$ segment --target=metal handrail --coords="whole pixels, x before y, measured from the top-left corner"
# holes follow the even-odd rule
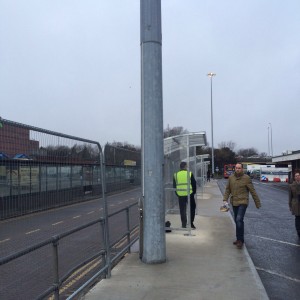
[[[106,218],[100,218],[57,235],[51,237],[41,242],[9,255],[0,259],[0,265],[3,265],[50,244],[53,244],[53,263],[55,272],[53,284],[35,299],[43,299],[47,296],[54,294],[54,299],[59,299],[59,290],[62,285],[74,272],[93,260],[101,256],[104,263],[103,268],[94,275],[88,282],[93,278],[93,280],[104,274],[106,277],[108,272],[120,257],[124,256],[125,253],[130,251],[131,246],[139,239],[139,236],[130,241],[130,235],[139,225],[134,226],[130,230],[129,225],[129,209],[135,206],[138,206],[138,202],[136,202],[119,210],[109,215],[108,216],[107,221],[111,217],[122,212],[126,211],[127,219],[127,227],[123,235],[118,240],[113,242],[112,244],[108,241],[108,248],[104,245],[105,249],[103,249],[96,254],[80,263],[66,272],[63,276],[59,277],[58,266],[58,249],[60,240],[79,231],[99,223],[103,230],[103,235],[105,235],[104,231],[108,229],[108,225],[105,224]],[[126,238],[127,244],[112,258],[108,259],[107,255],[108,255],[107,249],[118,243]],[[72,294],[68,299],[71,299],[82,291],[88,284],[86,282]]]

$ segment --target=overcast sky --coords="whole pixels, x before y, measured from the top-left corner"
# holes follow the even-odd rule
[[[164,127],[181,126],[190,131],[206,131],[208,141],[211,146],[211,121],[210,80],[206,73],[214,71],[213,89],[214,145],[217,149],[219,143],[231,141],[236,143],[237,149],[254,147],[260,152],[268,152],[268,136],[272,136],[274,155],[280,155],[284,150],[300,150],[299,117],[300,79],[300,0],[162,0],[163,105]],[[0,117],[9,120],[98,141],[103,145],[107,142],[117,141],[140,145],[141,136],[140,73],[140,0],[0,0]]]

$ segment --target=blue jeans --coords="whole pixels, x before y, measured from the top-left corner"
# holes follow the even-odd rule
[[[241,205],[237,206],[233,206],[234,218],[234,219],[236,226],[236,239],[240,241],[244,242],[244,217],[246,212],[247,206],[248,205]]]

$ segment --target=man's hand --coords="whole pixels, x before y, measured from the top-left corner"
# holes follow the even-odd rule
[[[229,205],[227,201],[223,201],[223,205],[220,207],[220,211],[222,212],[226,212],[229,211]]]

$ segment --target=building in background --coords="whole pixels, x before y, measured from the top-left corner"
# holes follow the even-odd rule
[[[18,154],[23,154],[29,156],[39,150],[39,142],[35,140],[30,139],[30,130],[26,128],[23,128],[16,126],[8,124],[3,124],[0,128],[0,152],[4,155],[8,156],[10,158],[14,158]]]

